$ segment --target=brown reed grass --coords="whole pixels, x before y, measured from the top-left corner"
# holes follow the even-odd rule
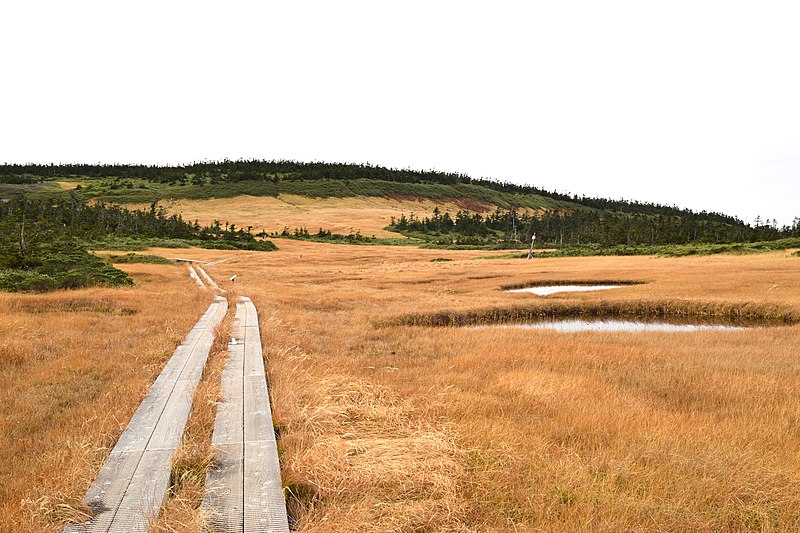
[[[701,302],[686,300],[653,301],[643,300],[630,300],[621,302],[561,302],[499,307],[485,309],[438,311],[430,313],[414,313],[393,318],[376,325],[380,326],[393,325],[424,326],[468,326],[492,324],[521,323],[549,319],[572,318],[655,320],[685,321],[759,325],[795,324],[800,322],[800,313],[790,308],[773,305],[754,304],[750,302],[735,303]]]
[[[609,257],[474,261],[484,253],[334,245],[278,240],[279,253],[186,251],[182,256],[232,259],[206,269],[218,281],[237,275],[235,289],[251,297],[258,307],[287,500],[296,528],[301,531],[794,531],[800,527],[800,371],[797,366],[800,326],[760,327],[738,332],[564,334],[542,330],[407,327],[390,321],[409,315],[427,316],[443,310],[462,315],[496,309],[644,309],[655,306],[716,313],[750,309],[795,318],[800,310],[800,263],[785,254],[673,258]],[[116,434],[92,417],[101,407],[79,394],[68,409],[43,404],[41,414],[51,413],[58,430],[27,428],[28,442],[61,461],[35,459],[42,454],[18,448],[11,457],[21,475],[11,498],[4,494],[3,521],[30,531],[59,523],[62,503],[73,513]],[[138,311],[131,315],[102,314],[95,322],[120,330],[135,321],[158,321],[159,308],[126,301],[118,295],[138,295],[156,285],[147,273],[172,272],[169,266],[129,265],[140,269],[137,289],[68,293],[69,298],[107,299]],[[120,419],[113,428],[120,432],[156,371],[154,356],[149,367],[121,377],[117,367],[96,368],[97,387],[129,385],[139,391],[102,406]],[[538,296],[498,291],[498,286],[551,280],[648,280],[612,291]],[[18,345],[3,355],[2,380],[14,380],[15,394],[41,399],[35,380],[7,370],[25,364],[52,379],[56,372],[34,351]],[[5,306],[0,336],[10,338],[21,317],[35,317],[48,331],[71,332],[58,312],[28,313]],[[86,386],[75,372],[62,376],[65,387]],[[51,479],[37,463],[78,482]],[[162,309],[183,305],[177,290]],[[147,346],[141,333],[128,341],[132,347]],[[38,338],[39,350],[60,343]],[[25,513],[17,506],[23,494],[29,503]],[[70,313],[85,321],[93,312]],[[199,314],[208,299],[195,302]],[[436,256],[453,260],[431,263]]]
[[[275,417],[282,433],[280,448],[291,511],[300,531],[444,531],[795,530],[800,524],[800,460],[793,451],[800,445],[800,376],[795,367],[800,327],[755,328],[742,332],[653,333],[643,334],[529,332],[512,329],[415,328],[386,324],[400,316],[427,316],[444,309],[463,316],[488,310],[613,311],[635,314],[751,315],[795,321],[800,307],[800,268],[783,255],[700,258],[591,258],[473,261],[474,253],[334,246],[280,241],[282,252],[263,262],[250,258],[213,267],[225,272],[245,271],[240,285],[265,313],[262,324]],[[649,280],[605,293],[561,294],[545,298],[497,291],[498,284],[528,283],[537,280]],[[454,261],[430,263],[431,258],[444,255]]]
[[[44,295],[0,294],[0,454],[0,529],[8,531],[60,531],[67,520],[84,518],[88,510],[80,502],[110,450],[168,358],[208,304],[211,296],[194,289],[182,268],[158,265],[125,265],[139,285],[128,289],[91,289],[51,293]]]
[[[535,280],[507,285],[502,285],[499,289],[505,291],[512,290],[536,287],[573,285],[578,286],[613,285],[622,286],[644,284],[648,281],[636,280],[594,280],[580,279],[576,280],[570,279],[546,279],[544,280]]]

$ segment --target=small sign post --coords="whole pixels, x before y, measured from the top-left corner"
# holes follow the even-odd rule
[[[536,233],[533,233],[532,237],[531,238],[531,246],[528,254],[527,259],[532,259],[532,254],[534,246],[536,239]]]

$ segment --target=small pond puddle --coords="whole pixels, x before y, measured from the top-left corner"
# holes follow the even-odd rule
[[[747,329],[746,327],[715,324],[678,324],[663,322],[649,322],[618,320],[591,320],[567,319],[565,320],[555,320],[521,324],[506,324],[494,326],[479,326],[480,328],[495,327],[508,327],[528,329],[548,329],[566,333],[590,331],[609,332],[685,332],[708,331],[739,331]]]
[[[620,285],[560,285],[558,286],[541,286],[507,290],[506,292],[519,293],[532,293],[539,296],[546,296],[561,292],[584,292],[608,290],[620,288]]]

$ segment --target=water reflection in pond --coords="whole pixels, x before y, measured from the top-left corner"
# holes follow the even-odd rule
[[[520,293],[532,293],[541,296],[545,296],[561,292],[585,292],[607,290],[619,288],[621,287],[618,285],[562,285],[558,286],[549,286],[529,287],[525,288],[508,290],[507,292]]]
[[[548,329],[567,333],[589,331],[614,332],[684,332],[707,331],[739,331],[747,328],[738,326],[711,324],[674,324],[662,322],[644,322],[620,320],[591,320],[567,319],[521,324],[507,324],[499,327],[512,327],[530,329]]]

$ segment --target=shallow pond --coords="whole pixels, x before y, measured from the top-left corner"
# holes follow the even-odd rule
[[[545,296],[561,292],[585,292],[607,290],[619,288],[621,287],[618,285],[561,285],[557,286],[546,286],[530,287],[518,289],[512,289],[505,292],[522,293],[532,293],[541,296]]]
[[[522,324],[506,324],[499,327],[510,327],[530,329],[548,329],[567,333],[589,331],[612,332],[684,332],[707,331],[740,331],[748,328],[738,326],[711,324],[675,324],[663,322],[648,322],[617,320],[593,320],[565,319]]]

